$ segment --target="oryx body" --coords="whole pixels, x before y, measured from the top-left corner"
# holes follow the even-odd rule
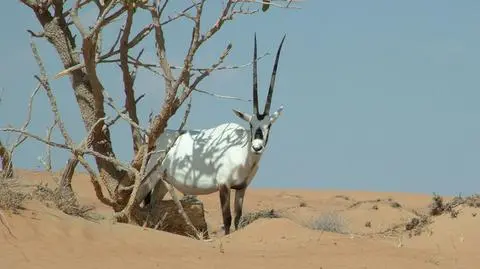
[[[271,126],[279,116],[283,108],[282,106],[274,113],[270,115],[269,113],[279,56],[285,36],[284,36],[277,52],[264,113],[260,114],[258,110],[257,75],[257,60],[256,38],[255,39],[253,69],[253,115],[234,110],[236,115],[249,123],[249,127],[245,127],[236,123],[226,123],[207,129],[182,131],[160,165],[152,172],[160,153],[153,154],[148,161],[146,169],[148,175],[145,180],[140,186],[137,196],[139,202],[148,196],[145,202],[149,202],[149,192],[153,189],[157,199],[162,199],[168,190],[158,182],[162,179],[173,185],[177,190],[187,195],[204,195],[219,191],[223,217],[225,233],[229,234],[231,223],[230,200],[230,190],[235,188],[235,228],[237,229],[240,218],[242,214],[243,198],[247,187],[251,182],[257,172],[260,160],[268,141]],[[166,149],[179,133],[173,130],[166,130],[156,141],[156,150]],[[166,177],[162,178],[165,173]]]
[[[247,178],[260,159],[260,155],[249,154],[250,150],[248,146],[249,138],[248,130],[241,126],[235,123],[226,123],[212,128],[200,130],[190,130],[182,132],[171,149],[167,154],[162,164],[157,170],[160,171],[167,171],[167,178],[164,179],[181,192],[185,194],[196,195],[201,195],[210,194],[219,190],[219,186],[224,185],[230,188],[246,184],[248,185]],[[177,134],[177,130],[166,130],[157,141],[156,146],[157,149],[165,149],[175,138]],[[155,164],[154,160],[162,153],[155,153],[150,158],[152,161],[147,164],[146,171],[150,171]],[[148,189],[152,189],[158,180],[154,180]]]

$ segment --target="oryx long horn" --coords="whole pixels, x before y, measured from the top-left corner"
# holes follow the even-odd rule
[[[278,65],[279,58],[284,40],[285,40],[286,35],[284,35],[282,39],[277,52],[275,61],[272,73],[269,89],[266,102],[265,105],[264,114],[268,114],[270,110],[272,96],[274,87],[276,74]]]
[[[258,106],[258,88],[257,69],[257,49],[256,32],[254,35],[254,49],[253,68],[253,111],[255,115],[259,115]]]

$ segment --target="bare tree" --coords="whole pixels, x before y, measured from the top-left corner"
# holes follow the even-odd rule
[[[164,132],[168,121],[178,110],[193,91],[200,91],[201,82],[217,69],[232,69],[239,68],[225,66],[224,61],[232,50],[232,44],[228,44],[219,55],[217,60],[207,67],[194,67],[194,59],[199,49],[221,30],[223,25],[239,16],[257,14],[259,5],[265,11],[267,6],[295,8],[288,0],[267,1],[253,0],[226,0],[214,24],[210,26],[203,25],[202,17],[207,0],[191,0],[179,12],[167,14],[168,0],[74,0],[70,1],[58,0],[20,0],[24,5],[32,10],[41,26],[41,31],[28,30],[32,37],[32,49],[41,73],[36,78],[48,97],[54,117],[54,126],[59,129],[64,139],[64,143],[52,142],[49,135],[45,138],[29,133],[25,129],[3,128],[3,131],[16,132],[44,143],[49,147],[62,148],[71,151],[71,157],[67,163],[60,183],[61,187],[71,190],[71,180],[76,166],[80,163],[90,174],[97,196],[102,202],[112,207],[120,219],[128,219],[134,205],[132,197],[144,175],[145,165],[151,153],[155,151],[155,141]],[[35,44],[34,39],[45,40],[53,46],[65,69],[54,77],[68,76],[78,105],[87,135],[80,143],[76,144],[69,135],[63,123],[47,73]],[[137,104],[143,96],[136,97],[135,90],[136,73],[140,67],[162,76],[165,96],[158,113],[151,118],[148,128],[142,128],[137,113]],[[188,19],[192,24],[190,41],[182,66],[176,66],[167,57],[165,25]],[[134,155],[130,163],[123,163],[115,156],[109,128],[120,119],[129,122]],[[119,108],[113,101],[104,85],[106,78],[101,77],[97,69],[99,64],[107,64],[121,67],[125,102],[123,108]],[[123,24],[110,48],[104,51],[103,31],[123,19]],[[150,46],[155,47],[159,63],[147,63],[142,60],[143,48],[136,56],[132,52],[140,46]],[[134,33],[134,18],[140,14],[147,15],[152,19],[150,23]],[[97,17],[93,24],[87,26],[79,14],[82,10],[96,11]],[[85,159],[86,154],[93,156],[98,170],[92,169]],[[106,115],[105,104],[117,111],[114,117]],[[154,44],[148,44],[146,37],[152,35]]]

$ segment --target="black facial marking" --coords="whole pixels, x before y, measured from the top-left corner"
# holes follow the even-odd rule
[[[267,133],[264,144],[265,148],[268,142],[270,132],[271,124],[272,126],[271,122],[268,126]]]
[[[258,114],[257,117],[258,120],[261,121],[268,115],[264,113],[265,114]]]
[[[253,130],[252,132],[253,127],[251,123],[249,123],[250,127],[250,137],[253,137]]]
[[[261,129],[262,128],[257,128],[255,132],[255,133],[254,139],[259,139],[263,140],[263,133]]]

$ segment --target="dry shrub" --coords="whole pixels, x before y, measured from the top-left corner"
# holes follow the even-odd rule
[[[399,203],[395,201],[389,199],[389,203],[392,208],[402,208],[402,205]]]
[[[328,232],[339,233],[343,234],[347,233],[345,220],[339,214],[335,212],[329,212],[323,214],[316,218],[306,224],[307,227],[314,230],[319,230]]]
[[[239,225],[239,229],[243,228],[248,225],[259,219],[264,218],[281,218],[281,215],[273,209],[262,209],[262,210],[254,212],[250,212],[246,214],[243,214],[241,218],[240,219]]]
[[[464,197],[458,196],[454,197],[451,201],[445,203],[441,196],[434,194],[433,199],[432,197],[432,202],[429,207],[431,212],[429,212],[431,216],[437,216],[441,215],[445,213],[449,213],[452,218],[458,217],[459,212],[456,208],[459,206],[464,205],[471,207],[480,208],[480,195],[476,194],[470,196]]]
[[[0,224],[4,226],[7,230],[10,235],[15,238],[11,228],[6,218],[6,217],[2,211],[7,210],[15,214],[19,214],[19,210],[23,208],[23,202],[30,196],[25,193],[21,192],[17,190],[18,184],[17,180],[0,177]]]
[[[430,211],[429,212],[431,216],[437,216],[443,214],[443,213],[446,209],[443,199],[444,198],[436,194],[434,194],[434,195],[432,198],[432,202],[429,206]]]
[[[417,236],[422,234],[422,233],[428,225],[432,222],[430,218],[427,216],[422,215],[422,216],[412,218],[409,222],[405,224],[405,230],[409,232],[409,236]]]
[[[470,196],[464,197],[458,196],[453,199],[451,203],[452,203],[453,206],[461,205],[461,204],[469,206],[469,207],[480,208],[480,196],[479,194],[475,194]]]
[[[96,220],[100,217],[92,213],[93,207],[89,206],[84,206],[79,204],[76,198],[72,193],[65,191],[61,191],[61,189],[52,189],[46,184],[38,184],[35,188],[33,192],[33,197],[47,205],[49,207],[53,206],[59,209],[63,212],[69,215],[78,216],[90,220]]]
[[[23,209],[22,205],[25,200],[30,197],[29,195],[18,190],[17,191],[18,186],[18,182],[14,179],[0,178],[0,209],[9,210],[18,215],[18,210]]]

